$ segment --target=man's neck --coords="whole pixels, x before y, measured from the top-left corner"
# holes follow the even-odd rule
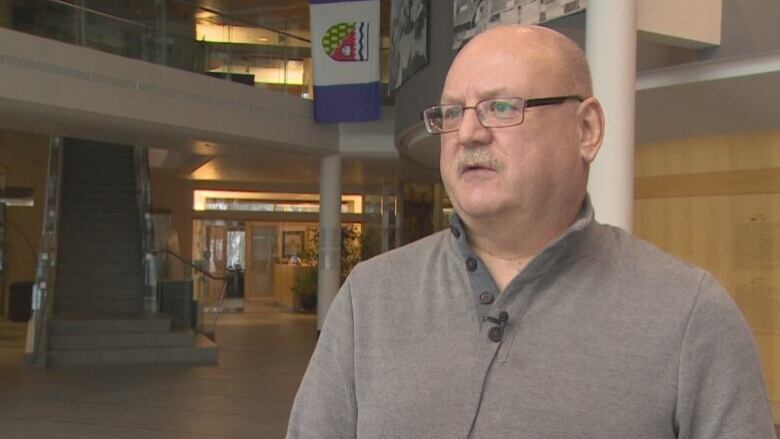
[[[534,257],[551,242],[563,234],[575,221],[580,207],[574,210],[560,214],[554,218],[524,218],[520,217],[508,218],[495,217],[484,219],[469,219],[464,221],[470,246],[484,263],[502,293],[514,277],[523,270]]]

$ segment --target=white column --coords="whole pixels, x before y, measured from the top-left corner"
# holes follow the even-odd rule
[[[630,232],[633,227],[633,188],[635,133],[636,51],[636,0],[588,0],[586,20],[586,53],[591,67],[594,83],[594,94],[604,107],[606,122],[606,135],[599,155],[591,167],[588,187],[598,221],[620,227]]]
[[[340,287],[341,213],[341,158],[337,153],[323,158],[321,162],[320,175],[319,243],[318,276],[317,330],[321,329],[331,303],[335,297]]]

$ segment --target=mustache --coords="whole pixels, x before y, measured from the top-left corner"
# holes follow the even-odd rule
[[[458,173],[462,173],[469,168],[478,167],[488,168],[497,171],[503,170],[504,166],[502,162],[496,158],[490,150],[485,148],[467,148],[469,149],[464,149],[456,156],[455,165]]]

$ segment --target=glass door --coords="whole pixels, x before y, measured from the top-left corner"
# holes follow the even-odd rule
[[[279,229],[278,225],[272,225],[252,223],[248,228],[251,239],[248,248],[246,275],[246,288],[248,299],[272,298],[274,291],[274,266],[278,256],[277,252]]]

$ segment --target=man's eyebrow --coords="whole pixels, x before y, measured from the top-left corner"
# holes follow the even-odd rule
[[[442,95],[440,101],[441,104],[449,105],[450,104],[460,104],[463,102],[458,98],[453,97],[446,95]]]
[[[511,97],[516,95],[508,89],[504,87],[497,88],[488,90],[480,95],[481,96],[480,100],[486,99],[490,99],[500,97]]]
[[[501,97],[512,97],[516,94],[504,87],[500,87],[498,88],[490,89],[479,94],[479,100],[481,101],[487,99],[491,99]],[[448,95],[442,95],[440,102],[442,104],[463,104],[463,100],[460,98]]]

